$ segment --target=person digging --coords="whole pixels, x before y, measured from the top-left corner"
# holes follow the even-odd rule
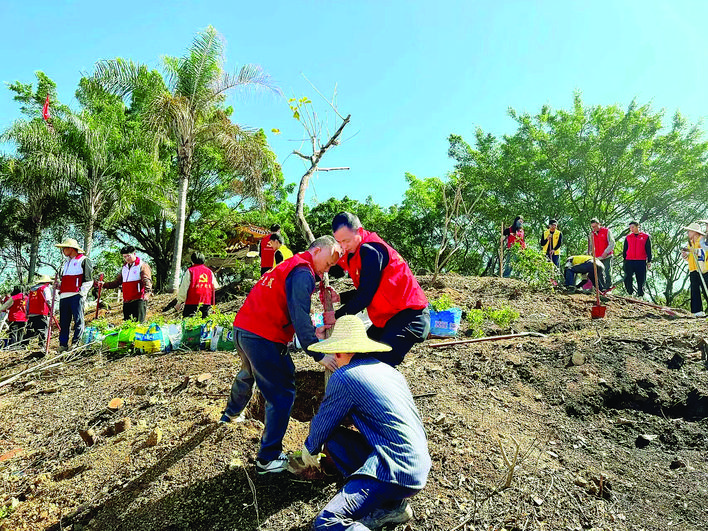
[[[338,367],[329,380],[322,403],[311,422],[310,430],[302,449],[301,458],[305,466],[319,468],[322,447],[345,477],[346,483],[317,516],[313,525],[314,530],[338,531],[342,530],[361,531],[409,521],[413,514],[407,499],[424,488],[431,465],[426,436],[421,419],[406,381],[401,373],[389,365],[364,354],[391,351],[391,346],[368,339],[363,322],[357,316],[345,315],[337,320],[330,338],[309,346],[310,350],[335,356]],[[347,415],[351,418],[357,432],[340,425]]]

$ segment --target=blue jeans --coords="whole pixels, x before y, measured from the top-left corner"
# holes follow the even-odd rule
[[[367,354],[367,356],[373,357],[394,367],[401,363],[414,344],[422,342],[427,338],[430,330],[430,313],[428,307],[420,310],[406,309],[391,317],[382,328],[371,325],[367,331],[367,335],[371,339],[391,346],[392,350],[388,352],[378,352]]]
[[[258,457],[265,462],[277,458],[282,450],[282,440],[286,432],[295,398],[295,367],[285,345],[273,342],[255,334],[234,327],[234,341],[236,349],[241,358],[242,366],[232,386],[230,397],[224,412],[232,418],[243,411],[251,398],[254,381],[265,399],[265,425]]]
[[[59,342],[60,346],[68,346],[72,317],[74,321],[74,329],[72,345],[79,345],[85,328],[84,319],[84,298],[79,294],[60,299],[60,327]]]
[[[419,490],[391,483],[383,482],[368,476],[350,475],[362,466],[372,449],[362,434],[339,426],[325,445],[327,453],[346,477],[349,477],[348,481],[317,516],[313,525],[313,530],[338,531],[343,530],[360,531],[369,529],[357,521],[379,508],[390,509],[398,507],[404,499],[415,495]]]

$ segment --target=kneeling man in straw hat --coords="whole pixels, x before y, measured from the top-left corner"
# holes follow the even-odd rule
[[[93,268],[89,259],[84,254],[76,239],[69,238],[54,246],[61,248],[63,256],[68,259],[63,266],[59,289],[60,321],[59,352],[68,350],[68,346],[72,317],[74,321],[74,330],[72,342],[74,346],[79,345],[84,329],[84,311],[85,301],[89,291],[93,285]]]
[[[317,530],[365,530],[408,521],[413,513],[406,499],[416,494],[425,486],[431,465],[424,428],[405,378],[399,371],[376,359],[357,354],[390,351],[390,346],[370,340],[359,317],[347,315],[337,319],[331,338],[309,346],[312,351],[335,355],[338,367],[329,380],[323,401],[311,424],[310,431],[302,450],[302,459],[305,465],[319,467],[319,453],[323,446],[348,481],[316,518],[313,528]],[[351,416],[357,432],[339,425],[347,415]]]

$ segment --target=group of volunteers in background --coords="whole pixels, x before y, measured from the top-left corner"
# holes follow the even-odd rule
[[[576,291],[576,275],[586,275],[589,281],[605,294],[613,288],[611,275],[615,241],[609,228],[603,227],[597,218],[592,218],[590,225],[587,254],[568,256],[563,269],[566,288],[570,291]],[[705,254],[708,249],[708,220],[699,220],[683,228],[687,231],[689,245],[682,250],[682,257],[688,261],[690,286],[691,311],[695,317],[704,317],[703,298],[708,302],[708,267]],[[636,296],[643,297],[646,278],[653,259],[651,237],[645,232],[641,231],[639,223],[633,220],[629,225],[629,232],[623,241],[623,253],[624,287],[629,295],[635,294],[635,278],[636,280]],[[560,249],[563,242],[563,236],[555,219],[551,219],[540,240],[541,251],[556,267],[560,267]],[[502,245],[509,249],[518,244],[523,250],[526,246],[522,216],[517,216],[511,226],[503,230]],[[510,276],[513,265],[511,254],[506,253],[504,263],[504,277]],[[595,280],[595,268],[599,279]]]
[[[233,342],[241,363],[220,421],[223,425],[242,421],[256,385],[265,400],[265,423],[255,464],[258,474],[275,474],[288,470],[289,458],[283,451],[283,443],[295,397],[295,368],[289,347],[296,335],[305,353],[331,373],[322,402],[302,446],[301,457],[305,466],[321,467],[324,460],[341,472],[347,481],[314,520],[315,530],[374,529],[407,521],[413,515],[407,500],[425,486],[431,464],[424,427],[405,377],[396,369],[413,346],[425,340],[430,330],[429,301],[403,257],[375,233],[364,229],[356,215],[343,211],[332,219],[332,234],[315,239],[306,251],[294,254],[285,246],[278,224],[260,242],[261,276],[249,293],[233,321]],[[67,351],[74,321],[72,344],[77,346],[84,329],[84,304],[90,288],[122,288],[124,319],[146,320],[146,302],[152,292],[151,269],[131,245],[120,249],[124,265],[113,281],[96,280],[93,267],[76,240],[67,239],[57,245],[66,259],[57,282],[42,274],[26,295],[17,287],[0,308],[7,312],[12,342],[35,337],[44,343],[55,303],[59,306],[59,350]],[[587,255],[569,256],[564,266],[566,287],[574,289],[577,274],[586,275],[603,293],[612,288],[611,271],[615,242],[610,230],[595,219],[591,219]],[[208,315],[219,286],[202,253],[193,253],[177,294],[177,308],[185,316]],[[682,253],[690,269],[691,312],[696,316],[705,316],[701,297],[708,299],[706,260],[708,220],[700,220],[687,226],[689,244]],[[641,295],[652,260],[651,238],[633,220],[623,244],[624,285],[629,294]],[[550,221],[539,242],[543,252],[558,268],[563,236],[555,219]],[[349,274],[355,289],[340,294],[324,286],[320,278],[336,264]],[[311,301],[320,280],[320,300],[327,298],[340,307],[323,313],[323,326],[312,325]],[[503,230],[502,245],[526,247],[522,216]],[[508,277],[514,265],[507,252],[504,273]],[[359,314],[365,310],[371,325],[367,328]]]

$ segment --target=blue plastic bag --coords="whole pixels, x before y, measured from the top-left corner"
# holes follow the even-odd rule
[[[446,337],[452,337],[456,335],[459,329],[462,313],[461,308],[456,308],[454,307],[449,309],[440,311],[438,312],[431,309],[430,312],[430,323],[431,321],[430,335]]]

